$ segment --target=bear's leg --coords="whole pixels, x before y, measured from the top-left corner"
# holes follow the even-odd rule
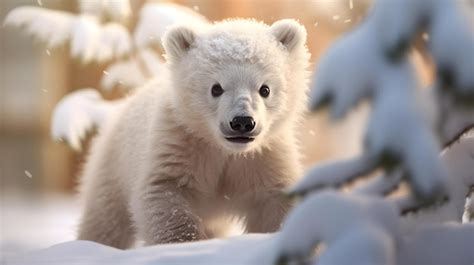
[[[133,216],[139,237],[144,240],[146,245],[152,245],[166,243],[186,242],[200,240],[207,238],[204,231],[204,227],[200,218],[196,215],[192,211],[189,203],[184,196],[186,189],[177,188],[176,183],[166,181],[144,186],[140,195],[133,198],[132,207]]]
[[[249,233],[266,233],[278,231],[282,222],[288,211],[292,205],[291,201],[281,191],[277,190],[277,191],[262,192],[255,195],[253,199],[247,204],[246,217],[246,231]]]
[[[79,240],[88,240],[97,242],[106,245],[121,249],[129,248],[134,243],[135,239],[130,216],[125,202],[118,189],[111,189],[111,186],[95,186],[85,195],[90,195],[89,199],[86,196],[86,203],[83,215],[79,226],[78,237]],[[112,185],[110,182],[108,185]]]

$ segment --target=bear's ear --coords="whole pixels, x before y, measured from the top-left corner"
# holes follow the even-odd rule
[[[187,27],[183,26],[177,26],[171,28],[165,33],[162,41],[166,54],[172,58],[178,59],[184,55],[189,50],[195,39],[195,32],[191,29]]]
[[[292,19],[285,19],[277,21],[271,25],[270,29],[272,33],[280,43],[284,45],[289,51],[293,50],[294,48],[304,44],[306,41],[306,34],[307,36],[306,30],[303,26],[296,21]]]

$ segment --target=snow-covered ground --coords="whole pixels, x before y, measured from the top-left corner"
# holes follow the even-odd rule
[[[277,257],[279,248],[287,239],[284,234],[276,233],[274,234],[248,234],[225,239],[218,239],[189,243],[172,244],[138,248],[127,250],[121,250],[87,241],[71,241],[54,245],[54,246],[20,254],[11,255],[2,260],[5,264],[16,265],[25,265],[46,264],[50,265],[68,264],[77,265],[89,264],[93,265],[106,264],[133,264],[137,265],[146,264],[186,265],[191,264],[219,265],[223,264],[232,265],[274,264]],[[449,264],[470,265],[474,264],[474,253],[472,249],[474,242],[474,223],[461,225],[453,223],[423,228],[403,237],[398,243],[398,252],[392,254],[396,255],[397,264],[429,264],[444,265]],[[17,231],[21,229],[20,225],[27,225],[23,232],[14,236],[19,244],[30,244],[42,245],[71,235],[68,231],[71,224],[69,218],[64,219],[60,222],[50,222],[51,226],[41,225],[42,232],[34,231],[40,225],[30,225],[35,222],[35,218],[30,218],[29,225],[26,220],[20,221],[20,213],[15,224],[18,228],[12,229]],[[351,255],[347,253],[359,250],[360,244],[355,244],[346,254],[337,256],[346,261]],[[363,264],[360,259],[356,258],[348,262],[336,264]],[[45,216],[38,214],[38,221],[43,224]],[[52,213],[48,218],[59,218],[61,214],[56,215]],[[47,206],[38,211],[52,209]],[[302,236],[310,235],[302,230]],[[319,261],[323,264],[322,255]],[[25,245],[19,246],[24,250]],[[336,200],[338,195],[334,193]]]
[[[217,239],[201,242],[145,247],[123,251],[92,242],[82,241],[74,241],[76,232],[76,224],[79,218],[80,206],[78,200],[72,196],[55,194],[46,196],[31,195],[19,192],[5,192],[0,198],[0,264],[109,264],[187,264],[254,264],[254,260],[258,258],[262,248],[272,245],[267,242],[273,239],[266,235],[251,235],[237,236],[230,239]],[[239,234],[238,230],[232,234]]]
[[[45,248],[58,243],[73,240],[75,237],[75,223],[77,222],[79,214],[79,207],[78,203],[72,196],[62,195],[37,196],[23,193],[3,192],[0,201],[0,259],[2,262],[10,257],[18,256],[25,252]]]
[[[22,265],[41,264],[49,264],[53,265],[60,264],[93,264],[152,264],[183,265],[192,264],[219,265],[224,264],[228,265],[247,264],[269,264],[270,260],[267,259],[271,256],[266,254],[265,248],[271,246],[273,239],[270,235],[249,234],[228,239],[217,239],[192,243],[172,244],[138,248],[130,250],[120,250],[95,243],[86,241],[74,241],[61,244],[42,250],[11,258],[7,260],[8,264]]]

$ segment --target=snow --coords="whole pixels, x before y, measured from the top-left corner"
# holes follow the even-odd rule
[[[100,34],[98,51],[96,51],[96,57],[99,58],[99,61],[104,61],[110,58],[122,57],[129,54],[132,50],[132,47],[129,33],[127,29],[121,24],[111,22],[113,23],[106,23],[102,28],[102,33]]]
[[[94,16],[99,17],[102,15],[102,0],[79,0],[77,1],[79,9],[79,10],[81,14],[86,14]]]
[[[402,181],[403,175],[402,171],[398,170],[394,170],[386,175],[385,174],[374,177],[360,185],[353,188],[351,192],[361,194],[379,196],[383,196],[388,195],[392,192],[397,189],[401,181]]]
[[[132,13],[130,0],[112,0],[114,1],[107,0],[103,0],[101,1],[102,3],[103,9],[107,15],[115,21],[123,21],[127,19],[131,16],[131,12]],[[83,1],[91,1],[89,0],[80,0]]]
[[[345,195],[332,191],[326,191],[310,195],[291,212],[285,222],[280,235],[276,251],[279,256],[275,259],[280,262],[291,259],[298,260],[306,260],[317,244],[325,244],[325,249],[318,259],[326,264],[340,264],[344,255],[339,254],[359,250],[361,255],[352,255],[352,260],[364,262],[372,258],[378,261],[374,264],[393,264],[393,252],[394,244],[392,240],[398,232],[398,226],[396,222],[398,218],[398,210],[388,202],[370,197],[365,197],[350,195]],[[366,247],[380,245],[381,249],[371,248],[373,256],[364,256],[368,253]],[[358,245],[358,249],[354,249]]]
[[[315,15],[321,19],[326,20],[332,20],[335,15],[337,15],[341,18],[345,18],[354,16],[354,9],[363,10],[367,7],[371,7],[370,6],[373,0],[319,0],[315,1],[308,1],[309,8],[311,8],[311,12],[315,13]],[[335,20],[334,23],[338,23]]]
[[[28,34],[46,43],[47,47],[51,48],[55,48],[65,43],[70,39],[70,30],[74,19],[73,15],[65,12],[49,10],[38,7],[28,6],[23,6],[14,9],[7,14],[4,21],[4,25],[13,27],[24,28],[27,33]]]
[[[354,159],[316,167],[309,172],[303,180],[294,189],[302,191],[327,186],[340,186],[380,166],[389,172],[396,169],[403,171],[404,178],[408,180],[417,199],[422,204],[441,199],[446,191],[446,170],[437,157],[440,150],[437,140],[431,129],[435,126],[440,137],[448,141],[473,124],[473,108],[464,103],[472,101],[470,89],[474,88],[474,52],[474,36],[469,31],[456,1],[439,0],[421,1],[408,1],[378,0],[364,23],[335,43],[322,58],[317,69],[313,89],[310,96],[310,106],[313,110],[328,106],[333,120],[341,119],[362,100],[372,100],[372,110],[364,140],[364,153]],[[428,115],[419,108],[420,102],[417,98],[419,87],[412,64],[405,58],[411,43],[423,25],[428,27],[428,39],[430,50],[440,70],[435,97],[439,105],[436,125],[426,118]],[[371,183],[370,193],[378,193],[377,189],[391,188],[381,183]],[[363,170],[359,170],[360,165],[350,162],[366,160]],[[446,38],[446,32],[453,32],[453,37]],[[344,73],[344,78],[340,78],[340,73]]]
[[[134,32],[134,41],[137,48],[141,48],[155,43],[160,44],[164,33],[169,26],[176,24],[186,24],[196,26],[204,25],[208,23],[207,19],[198,13],[189,8],[171,3],[146,3],[142,8],[140,12],[140,17]]]
[[[81,140],[83,140],[88,132],[95,128],[99,128],[105,121],[109,113],[117,110],[125,101],[124,99],[112,101],[103,100],[101,96],[97,90],[91,88],[78,90],[72,93],[63,98],[57,105],[54,110],[53,115],[51,129],[53,139],[58,140],[66,140],[72,148],[78,151],[82,148]]]
[[[84,15],[78,17],[74,22],[73,26],[73,30],[71,40],[71,56],[81,58],[84,63],[88,62],[94,58],[96,48],[98,44],[98,39],[100,35],[99,24],[98,18],[88,15]]]
[[[101,25],[96,17],[85,15],[80,15],[75,21],[73,28],[71,43],[71,56],[81,59],[83,63],[88,63],[92,61],[103,62],[116,58],[122,57],[130,53],[132,49],[129,33],[123,25],[112,22]]]
[[[405,54],[410,46],[412,40],[420,29],[423,23],[425,23],[431,7],[435,2],[444,1],[446,0],[426,0],[420,1],[402,0],[398,1],[390,0],[380,0],[376,1],[371,13],[371,19],[373,20],[375,27],[375,34],[377,37],[378,43],[384,54],[390,55],[397,54]]]
[[[431,125],[425,120],[421,110],[418,106],[417,93],[418,85],[413,73],[413,66],[408,62],[402,61],[394,63],[386,62],[382,55],[378,58],[373,54],[369,56],[363,48],[359,53],[357,47],[366,47],[371,51],[377,47],[369,41],[370,21],[357,32],[339,40],[321,61],[316,79],[316,84],[311,95],[311,102],[313,109],[324,104],[329,104],[333,119],[338,119],[343,116],[361,100],[370,96],[372,100],[372,112],[370,116],[364,142],[364,153],[357,157],[346,161],[341,161],[319,166],[309,171],[303,179],[293,190],[308,190],[318,186],[338,186],[371,172],[380,166],[389,171],[398,168],[406,171],[414,192],[421,198],[428,200],[439,197],[444,191],[446,173],[438,158],[439,147],[431,130]],[[338,69],[345,73],[346,78],[341,78],[334,73]],[[367,65],[359,65],[359,61],[366,61]]]
[[[448,89],[452,89],[455,96],[458,100],[462,101],[467,99],[474,102],[474,33],[473,29],[469,29],[466,19],[459,14],[458,5],[457,1],[442,1],[435,6],[434,17],[429,33],[430,34],[429,47],[430,51],[438,67],[440,76],[440,81],[446,85]],[[446,32],[449,32],[449,38],[446,38]]]
[[[344,117],[349,110],[354,107],[362,100],[372,94],[373,81],[378,73],[378,69],[383,62],[376,52],[377,47],[371,32],[372,25],[360,27],[337,40],[322,57],[315,72],[313,86],[310,95],[310,108],[314,110],[330,104],[330,109],[331,117],[336,120]],[[344,73],[345,78],[340,78],[340,73]]]
[[[408,216],[404,220],[406,226],[415,229],[416,227],[432,223],[461,222],[462,220],[466,198],[474,184],[474,137],[466,137],[455,143],[444,151],[441,156],[446,166],[448,173],[448,182],[447,189],[448,201],[440,205],[435,205],[426,209],[421,210]]]
[[[469,27],[467,18],[461,10],[464,5],[463,1],[439,0],[430,0],[420,1],[402,0],[398,1],[390,0],[378,0],[373,11],[373,18],[378,29],[377,33],[379,37],[381,46],[387,54],[405,53],[416,34],[426,26],[429,37],[428,44],[430,53],[431,53],[438,68],[438,78],[453,90],[458,97],[468,96],[471,101],[474,97],[474,54],[472,50],[474,46],[474,40],[473,29]],[[449,37],[445,36],[449,31]]]
[[[288,193],[292,195],[303,195],[311,191],[314,191],[320,189],[332,187],[338,187],[355,178],[368,172],[373,169],[374,165],[370,156],[362,156],[351,159],[332,162],[321,163],[308,170],[305,177],[294,186],[289,189]]]
[[[160,245],[129,250],[124,251],[101,245],[93,242],[83,241],[77,241],[69,242],[57,245],[50,248],[15,257],[8,260],[9,264],[13,265],[46,263],[45,264],[116,264],[164,264],[168,265],[199,264],[205,265],[238,264],[268,264],[268,262],[264,263],[256,263],[263,260],[255,257],[268,245],[271,245],[272,239],[270,235],[250,234],[225,240],[217,239],[191,243]],[[238,253],[246,253],[243,255],[238,255]]]
[[[438,85],[437,84],[434,88],[429,88],[427,97],[431,97],[436,104],[435,115],[435,128],[439,137],[441,142],[445,145],[448,145],[458,138],[462,133],[466,133],[469,129],[474,127],[474,108],[458,103],[451,95],[445,95],[442,88]]]
[[[148,74],[148,78],[151,79],[151,77],[155,77],[161,74],[163,71],[165,63],[158,55],[154,50],[150,49],[142,49],[138,54],[139,59],[143,62],[144,66],[145,67]]]
[[[140,69],[140,64],[135,57],[125,60],[114,63],[107,67],[103,76],[101,80],[101,88],[107,91],[111,91],[114,87],[119,86],[124,87],[129,89],[137,87],[145,83],[147,79],[144,74]]]
[[[388,200],[364,195],[346,194],[330,191],[310,194],[304,201],[291,211],[280,234],[276,234],[275,255],[274,261],[280,261],[276,264],[288,264],[292,261],[306,261],[314,258],[314,264],[464,264],[472,264],[474,260],[474,253],[472,249],[474,242],[474,223],[463,224],[445,223],[441,224],[431,223],[417,223],[416,229],[399,216],[397,206]],[[311,257],[316,244],[324,246],[316,257]]]
[[[472,194],[470,197],[466,199],[466,202],[463,216],[462,217],[462,223],[466,223],[473,222],[474,220],[474,197]]]
[[[32,173],[27,170],[24,171],[25,175],[29,178],[32,178],[34,176],[31,174]]]
[[[15,190],[10,190],[4,189],[0,198],[1,226],[0,249],[0,263],[4,265],[4,259],[8,259],[11,257],[20,256],[24,253],[34,251],[51,246],[51,245],[75,239],[75,229],[76,223],[79,217],[79,206],[77,201],[70,196],[62,194],[50,194],[47,196],[40,196],[36,194],[28,194]],[[37,264],[33,262],[29,264]]]
[[[131,57],[131,58],[116,62],[107,67],[101,80],[101,88],[108,91],[119,85],[122,87],[129,89],[133,89],[145,84],[149,80],[163,72],[164,65],[164,61],[158,56],[154,50],[150,49],[141,49],[138,53]]]
[[[379,0],[363,25],[337,41],[322,58],[317,70],[313,89],[310,96],[310,106],[313,110],[323,107],[329,107],[332,120],[340,120],[362,100],[372,100],[372,109],[364,141],[364,153],[354,158],[317,165],[308,171],[302,181],[289,190],[289,194],[306,195],[302,202],[290,214],[282,230],[276,252],[278,264],[287,264],[290,260],[305,261],[312,259],[319,264],[395,264],[396,259],[401,264],[472,264],[474,260],[472,249],[474,238],[474,224],[459,225],[464,212],[466,197],[474,184],[473,166],[474,138],[464,138],[447,149],[439,159],[440,148],[432,128],[440,135],[444,143],[458,137],[460,133],[474,124],[470,90],[474,87],[471,81],[474,61],[472,35],[466,31],[453,1],[401,1]],[[430,113],[424,113],[418,98],[419,85],[412,64],[406,59],[408,47],[428,15],[431,21],[427,39],[436,62],[441,70],[435,89],[431,89],[429,98],[436,104],[434,119],[426,119]],[[357,186],[349,195],[332,191],[317,192],[318,189],[339,187],[361,176],[366,175],[379,166],[385,169],[385,173]],[[408,195],[387,200],[382,198],[396,189],[401,181],[408,181],[410,190]],[[324,250],[315,258],[310,257],[316,245],[324,245]],[[402,218],[398,214],[414,209],[419,210]],[[445,34],[453,30],[453,40],[448,41]],[[388,209],[395,209],[389,218],[383,219]],[[445,234],[441,242],[429,238]],[[374,207],[375,202],[385,203],[380,208]],[[431,253],[435,249],[443,249],[442,253]],[[457,222],[457,225],[449,225],[445,222]],[[443,197],[448,198],[448,202],[441,202]],[[466,209],[471,210],[472,205],[468,203]],[[446,70],[451,71],[446,79]],[[368,215],[367,208],[374,213]]]
[[[9,12],[5,19],[4,24],[9,26],[26,28],[26,32],[46,44],[48,48],[52,49],[71,41],[71,56],[78,58],[84,63],[88,63],[92,61],[102,62],[124,56],[130,53],[132,48],[129,33],[127,29],[120,23],[111,22],[101,25],[99,17],[87,14],[77,16],[66,12],[49,10],[45,8],[26,6],[16,8]]]
[[[474,243],[474,223],[464,224],[463,225],[451,223],[447,224],[427,226],[411,234],[407,233],[400,247],[399,253],[397,257],[398,264],[422,264],[443,265],[447,264],[466,265],[470,265],[474,263],[474,253],[473,249]]]
[[[251,265],[256,264],[274,264],[275,260],[287,264],[296,260],[312,260],[317,264],[448,264],[471,265],[474,261],[474,254],[471,250],[474,243],[474,223],[464,224],[443,224],[425,225],[414,231],[405,229],[401,223],[396,206],[384,199],[351,194],[344,194],[332,191],[326,191],[318,194],[313,194],[291,211],[280,233],[266,234],[249,234],[227,239],[217,239],[188,243],[159,245],[126,250],[120,250],[87,241],[75,241],[63,243],[48,248],[19,255],[9,256],[6,260],[10,265],[31,264],[160,264],[204,264],[208,265],[221,264]],[[321,247],[314,257],[313,249],[318,243]]]
[[[460,222],[464,211],[465,199],[474,183],[474,137],[468,135],[452,145],[441,154],[441,159],[446,168],[446,173],[447,179],[446,190],[449,201],[420,210],[417,212],[409,215],[402,221],[407,223],[407,227],[415,228],[430,223],[443,223],[453,221]],[[339,187],[345,180],[338,179],[342,176],[354,176],[354,172],[359,172],[359,169],[348,164],[358,165],[351,160],[345,161],[328,163],[317,166],[310,170],[306,178],[289,190],[289,194],[304,194],[322,187]],[[403,171],[396,170],[385,175],[377,176],[366,182],[360,183],[350,191],[353,193],[365,195],[380,196],[388,195],[398,188],[399,183],[406,177]],[[419,201],[411,196],[398,198],[393,200],[403,212],[410,208],[416,208]]]
[[[78,0],[80,12],[83,14],[93,15],[99,17],[107,17],[117,22],[127,20],[131,14],[131,9],[130,0],[115,0],[111,1],[105,0]]]
[[[365,142],[366,152],[379,159],[381,166],[388,170],[399,167],[406,171],[412,188],[416,195],[423,199],[435,198],[443,194],[445,184],[446,172],[438,157],[440,150],[430,125],[423,119],[416,96],[417,85],[413,78],[411,65],[406,65],[399,68],[391,68],[380,73],[380,83],[372,104],[372,112],[369,122]]]

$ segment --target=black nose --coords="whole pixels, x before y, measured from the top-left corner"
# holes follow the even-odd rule
[[[249,116],[237,116],[233,118],[233,119],[230,123],[232,130],[242,133],[251,132],[255,127],[255,122],[253,118]]]

